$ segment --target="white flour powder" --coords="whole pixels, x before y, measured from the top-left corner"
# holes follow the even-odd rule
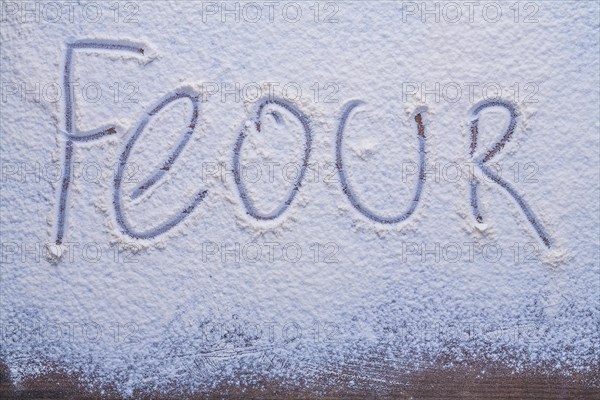
[[[567,373],[589,371],[599,364],[599,103],[598,2],[590,2],[480,3],[472,9],[458,2],[459,18],[442,3],[363,2],[293,3],[227,3],[144,1],[125,3],[84,2],[65,5],[60,15],[47,3],[2,3],[1,48],[2,71],[1,152],[2,169],[1,356],[15,380],[38,374],[55,365],[101,383],[112,383],[123,394],[178,385],[193,389],[260,376],[310,381],[341,366],[362,376],[371,374],[355,365],[377,354],[383,364],[409,372],[443,356],[454,364],[471,357],[501,362],[518,371],[538,366]],[[357,209],[344,190],[336,164],[336,137],[347,106],[358,99],[362,102],[347,115],[341,147],[346,182],[359,204],[385,220],[410,211],[419,175],[420,129],[424,129],[425,180],[414,211],[396,223],[379,222]],[[510,127],[510,111],[502,105],[476,110],[497,94],[519,113],[511,139],[485,164],[506,181],[526,204],[551,241],[546,245],[514,195],[484,174],[478,163]],[[55,246],[68,131],[76,135],[116,125],[116,133],[88,142],[74,141],[62,245]],[[115,174],[128,141],[151,113],[146,125],[132,147],[121,184],[121,209],[131,230],[124,229],[114,208]],[[204,195],[179,223],[154,237],[132,237],[128,232],[149,232],[187,207],[199,192]],[[67,127],[64,69],[69,45],[71,50],[72,128]],[[478,223],[472,202],[469,170],[478,177],[477,203],[482,219]],[[178,94],[199,95],[195,117],[191,99],[183,96],[153,113],[162,100]],[[248,200],[243,200],[234,176],[237,142],[239,168]],[[92,42],[145,48],[143,53],[112,48],[90,48]],[[133,200],[130,195],[158,171],[163,176]],[[173,163],[167,160],[185,135],[192,135]],[[306,156],[308,135],[310,155],[301,183],[293,190]],[[473,120],[478,116],[477,144],[471,156]],[[262,98],[271,94],[281,101],[260,106]],[[282,212],[274,219],[256,219],[278,209]]]

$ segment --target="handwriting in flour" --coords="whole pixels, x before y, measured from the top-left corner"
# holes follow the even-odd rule
[[[133,191],[131,199],[139,198],[166,176],[189,141],[196,127],[199,113],[199,95],[191,89],[181,88],[169,93],[159,100],[142,115],[120,154],[113,186],[113,206],[115,219],[122,233],[134,239],[151,239],[167,232],[179,224],[197,208],[208,194],[207,190],[197,190],[185,207],[154,227],[143,231],[137,230],[128,220],[124,212],[122,184],[129,158],[136,143],[152,119],[168,105],[180,99],[189,100],[192,111],[191,119],[186,122],[186,130],[161,166]],[[79,40],[67,44],[63,76],[63,85],[66,93],[64,107],[65,130],[64,135],[65,142],[63,155],[64,171],[60,191],[54,238],[56,244],[61,244],[65,236],[71,172],[75,143],[99,141],[116,133],[115,126],[106,126],[87,132],[79,132],[73,119],[74,99],[71,90],[73,51],[78,50],[99,50],[129,52],[139,56],[144,56],[144,46],[131,42],[108,40]],[[279,124],[283,120],[276,111],[265,112],[266,105],[274,105],[286,110],[301,123],[305,137],[301,170],[284,201],[273,211],[266,213],[258,211],[249,197],[240,174],[240,160],[244,142],[249,133],[250,124],[241,130],[234,145],[233,156],[233,171],[239,196],[247,214],[257,220],[271,220],[281,217],[294,200],[301,187],[312,149],[312,132],[310,119],[294,105],[285,100],[270,97],[259,100],[253,122],[259,132],[262,119],[269,113]],[[389,217],[379,215],[361,203],[348,181],[344,168],[342,147],[345,128],[354,109],[362,103],[355,99],[344,106],[337,131],[335,149],[337,170],[340,177],[341,188],[352,206],[362,215],[372,221],[383,224],[394,224],[408,220],[417,208],[425,185],[426,149],[425,124],[423,120],[424,108],[418,109],[413,115],[418,143],[419,173],[412,199],[403,213]],[[471,112],[471,140],[470,153],[473,158],[477,147],[479,114],[488,107],[503,107],[510,112],[509,126],[501,139],[482,156],[476,159],[476,163],[485,175],[504,189],[517,203],[540,238],[548,248],[551,244],[550,238],[533,212],[514,188],[490,170],[486,163],[501,151],[512,136],[516,128],[518,113],[512,104],[503,100],[494,100],[479,104]],[[474,177],[470,183],[471,205],[474,216],[479,223],[483,221],[477,196],[478,182]]]
[[[248,127],[243,128],[238,137],[234,148],[233,165],[233,169],[236,185],[243,204],[246,209],[247,214],[258,220],[271,220],[281,216],[290,205],[294,199],[299,190],[307,169],[312,145],[312,133],[308,117],[287,101],[280,99],[267,98],[259,103],[254,123],[260,132],[260,123],[266,104],[275,104],[285,109],[301,122],[305,135],[304,154],[300,171],[287,197],[278,208],[268,214],[262,214],[257,211],[249,198],[245,187],[241,178],[240,169],[240,157],[243,144],[248,134]],[[270,113],[277,122],[281,122],[279,115],[275,112]]]
[[[79,132],[73,121],[73,108],[74,100],[72,97],[71,84],[73,51],[77,49],[97,49],[123,51],[140,54],[144,53],[143,47],[129,43],[114,41],[81,40],[72,43],[68,43],[66,48],[64,69],[63,72],[63,84],[65,91],[65,108],[64,112],[66,141],[64,151],[64,172],[58,204],[57,228],[55,235],[55,240],[56,244],[61,244],[65,233],[65,229],[67,214],[67,205],[70,183],[74,145],[75,142],[88,142],[97,140],[109,135],[116,133],[115,127],[106,127],[97,129],[90,132],[84,133]]]
[[[391,217],[386,217],[378,215],[360,203],[350,185],[347,178],[344,170],[342,152],[342,142],[345,127],[352,110],[360,105],[361,101],[351,101],[346,105],[342,114],[336,137],[336,166],[339,174],[343,192],[345,193],[353,207],[363,215],[373,221],[385,224],[392,224],[401,222],[407,220],[414,212],[419,202],[425,182],[425,167],[426,163],[425,156],[425,129],[422,118],[422,114],[425,110],[419,110],[415,113],[414,117],[417,127],[417,137],[419,141],[419,172],[415,192],[413,196],[413,200],[409,203],[408,209],[403,213],[399,215]]]
[[[470,114],[472,118],[470,127],[471,135],[470,155],[473,157],[477,148],[479,116],[481,112],[487,108],[494,107],[499,107],[504,108],[509,111],[510,117],[509,124],[502,138],[490,149],[485,154],[480,157],[475,159],[476,164],[486,176],[505,190],[517,203],[535,230],[541,240],[547,247],[551,246],[550,238],[534,213],[524,200],[509,183],[502,179],[489,168],[487,167],[486,163],[499,153],[510,139],[515,131],[519,114],[512,104],[503,100],[484,101],[475,106]],[[483,219],[479,205],[477,194],[479,184],[474,174],[470,183],[471,187],[470,194],[473,214],[477,221],[481,223]]]
[[[161,179],[170,169],[188,142],[195,128],[198,116],[198,96],[183,90],[179,90],[164,97],[142,117],[120,156],[114,183],[113,202],[116,219],[124,234],[136,239],[151,239],[171,229],[179,223],[194,210],[207,195],[207,190],[200,190],[191,198],[186,208],[182,210],[161,224],[147,231],[139,232],[127,221],[122,204],[122,182],[127,166],[127,162],[134,144],[139,138],[152,117],[162,110],[165,106],[179,99],[186,98],[190,101],[193,108],[192,116],[187,125],[187,130],[182,136],[178,144],[161,166],[155,173],[144,181],[132,194],[131,199],[137,198]]]

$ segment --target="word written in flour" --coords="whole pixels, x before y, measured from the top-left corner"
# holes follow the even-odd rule
[[[276,98],[266,98],[259,101],[252,121],[241,130],[234,145],[233,156],[233,171],[239,196],[247,214],[257,220],[273,220],[282,216],[293,201],[300,189],[308,166],[312,148],[312,133],[310,119],[289,101]],[[300,122],[305,137],[301,169],[286,198],[274,211],[267,213],[257,210],[248,195],[240,174],[240,160],[244,142],[249,133],[249,127],[254,126],[259,130],[267,105],[275,105],[288,112]],[[161,98],[142,115],[119,156],[113,187],[113,204],[115,219],[122,233],[133,239],[152,239],[170,230],[181,222],[199,206],[208,194],[207,190],[197,190],[185,207],[163,222],[150,229],[140,231],[129,222],[124,212],[122,183],[133,147],[152,119],[169,104],[179,100],[188,100],[192,108],[192,114],[185,131],[161,167],[133,191],[130,198],[135,199],[141,196],[163,178],[170,170],[189,141],[195,129],[199,113],[199,94],[188,88],[179,88]],[[129,42],[97,39],[76,41],[67,44],[63,75],[64,97],[65,142],[63,156],[63,174],[59,197],[54,242],[60,246],[65,236],[69,190],[75,143],[97,141],[115,134],[117,129],[113,126],[105,127],[88,132],[79,132],[73,119],[74,105],[71,88],[73,51],[78,50],[95,51],[99,50],[129,52],[144,56],[144,46]],[[379,215],[361,203],[348,181],[344,167],[342,146],[345,128],[354,110],[361,105],[361,101],[351,101],[343,107],[336,136],[336,167],[340,177],[341,189],[354,209],[371,221],[382,224],[395,224],[408,220],[417,208],[425,185],[426,153],[426,131],[423,117],[426,111],[424,107],[417,109],[412,116],[419,145],[418,162],[418,177],[412,198],[403,213],[389,217]],[[484,174],[508,193],[520,208],[541,240],[547,247],[551,247],[551,240],[537,217],[516,190],[492,171],[486,164],[500,152],[513,135],[519,115],[516,109],[510,102],[500,99],[479,103],[471,112],[471,140],[470,153],[473,157],[477,148],[479,114],[488,107],[502,107],[510,113],[509,126],[500,140],[482,156],[474,161]],[[474,177],[470,183],[470,202],[474,218],[479,222],[483,222],[477,195],[479,182]],[[278,122],[283,117],[275,111],[267,111]]]

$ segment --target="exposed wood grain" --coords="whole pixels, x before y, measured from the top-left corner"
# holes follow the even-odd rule
[[[394,399],[462,399],[466,400],[485,399],[524,399],[547,400],[600,399],[599,369],[593,373],[567,376],[556,373],[546,373],[542,371],[531,371],[516,373],[505,367],[498,367],[488,363],[468,363],[470,364],[450,369],[431,367],[412,374],[387,373],[383,365],[377,366],[382,373],[374,376],[372,371],[361,378],[359,374],[343,372],[323,374],[317,382],[287,382],[274,380],[258,379],[251,384],[240,386],[221,385],[209,391],[192,393],[174,389],[170,393],[150,394],[135,393],[134,397],[144,399],[341,399],[389,398]],[[24,380],[17,385],[11,381],[7,366],[0,364],[0,399],[119,399],[119,395],[109,387],[89,387],[76,376],[63,373],[58,366],[52,372]],[[485,369],[485,374],[480,373]]]

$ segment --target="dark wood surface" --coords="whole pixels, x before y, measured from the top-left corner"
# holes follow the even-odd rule
[[[380,379],[373,379],[373,375],[362,379],[359,374],[335,373],[322,376],[319,382],[308,383],[288,382],[259,379],[250,384],[239,386],[222,385],[207,391],[191,393],[175,388],[168,393],[135,393],[133,398],[140,399],[319,399],[375,399],[379,398],[400,399],[533,399],[537,400],[552,399],[600,399],[599,369],[587,374],[575,374],[549,373],[542,371],[527,371],[518,373],[510,369],[489,364],[471,362],[467,365],[449,369],[432,367],[426,368],[417,373],[389,375],[383,372]],[[120,399],[112,387],[94,387],[84,383],[76,376],[63,373],[58,365],[52,372],[26,379],[15,385],[5,364],[0,364],[0,399]]]

